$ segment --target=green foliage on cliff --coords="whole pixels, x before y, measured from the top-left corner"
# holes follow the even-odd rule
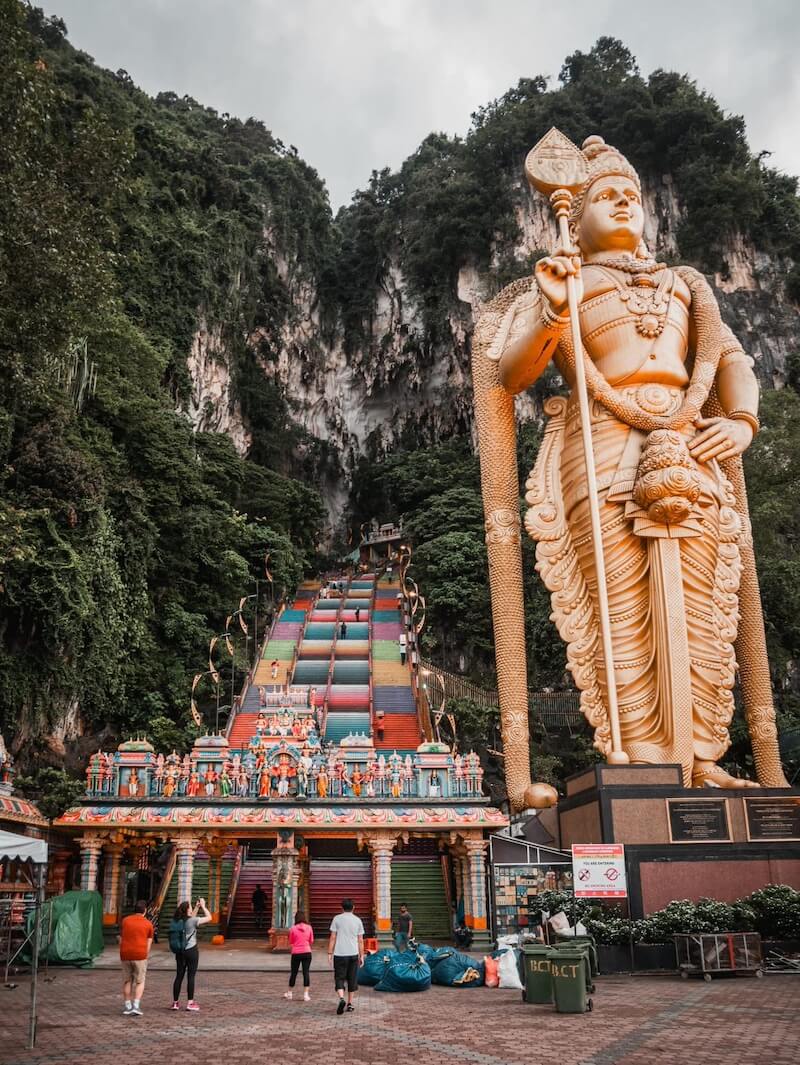
[[[11,0],[0,0],[0,136],[4,148],[0,174],[0,538],[0,726],[11,740],[37,739],[76,706],[88,728],[144,729],[153,718],[182,721],[187,710],[191,675],[201,669],[208,640],[247,591],[269,549],[278,586],[293,588],[315,551],[323,508],[315,490],[286,476],[297,435],[285,434],[285,403],[268,385],[246,397],[250,408],[263,404],[251,427],[262,465],[242,460],[225,437],[195,432],[175,405],[185,391],[186,358],[199,315],[220,316],[233,334],[261,328],[266,343],[283,320],[277,279],[267,306],[246,300],[235,280],[243,270],[268,270],[261,235],[269,227],[273,249],[313,270],[320,251],[317,226],[329,216],[324,189],[310,170],[258,125],[224,120],[189,101],[146,98],[121,74],[112,77],[65,43],[60,24]]]
[[[800,263],[800,208],[796,178],[779,173],[749,152],[742,117],[729,115],[686,75],[660,70],[642,77],[631,53],[618,41],[604,36],[588,53],[577,52],[565,59],[557,87],[549,87],[545,77],[523,78],[514,89],[477,111],[465,138],[432,133],[396,173],[374,173],[367,189],[340,213],[338,221],[345,236],[346,279],[352,283],[342,293],[347,312],[345,324],[357,338],[366,336],[373,305],[365,297],[381,280],[393,255],[407,275],[434,339],[454,298],[459,269],[470,262],[493,273],[498,287],[530,272],[531,262],[513,260],[512,246],[518,232],[514,208],[529,209],[529,192],[521,186],[525,154],[554,124],[580,145],[587,135],[597,133],[624,152],[646,180],[657,188],[669,180],[685,213],[678,232],[680,257],[704,270],[725,272],[724,243],[739,231],[760,248]],[[790,266],[786,282],[794,299],[800,292],[800,265]]]

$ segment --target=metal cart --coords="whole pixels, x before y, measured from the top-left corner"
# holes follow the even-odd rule
[[[705,981],[710,981],[715,973],[734,973],[751,974],[759,978],[764,976],[761,937],[757,932],[723,932],[717,933],[674,934],[677,965],[682,979],[686,979],[691,975],[701,975]]]

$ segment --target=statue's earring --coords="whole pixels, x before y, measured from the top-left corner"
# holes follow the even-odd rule
[[[577,248],[580,248],[578,236],[578,228],[576,222],[570,222],[568,228],[570,241],[573,246]]]
[[[635,257],[642,260],[647,260],[651,258],[650,253],[644,240],[642,238],[636,250]]]

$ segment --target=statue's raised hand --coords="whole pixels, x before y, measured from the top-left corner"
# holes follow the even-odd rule
[[[696,427],[701,430],[689,445],[689,450],[696,461],[706,463],[714,459],[722,461],[736,456],[745,451],[750,444],[754,434],[753,427],[745,420],[720,417],[698,418],[695,423]]]
[[[538,261],[535,267],[535,277],[540,290],[555,314],[562,315],[566,313],[567,305],[567,278],[572,275],[575,279],[577,301],[579,305],[583,296],[583,283],[581,273],[581,260],[577,247],[576,248],[558,249],[553,256],[546,257]]]

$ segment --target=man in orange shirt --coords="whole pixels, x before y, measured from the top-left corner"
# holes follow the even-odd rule
[[[145,985],[147,963],[154,936],[153,924],[145,916],[146,904],[142,899],[135,904],[134,913],[123,919],[119,938],[120,946],[120,956],[124,977],[123,993],[124,999],[123,1016],[142,1016],[140,1004]]]

